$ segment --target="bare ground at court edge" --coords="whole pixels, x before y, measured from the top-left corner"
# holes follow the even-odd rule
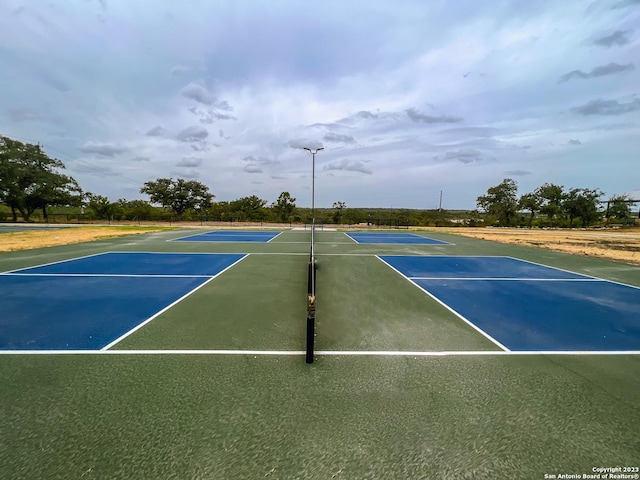
[[[592,230],[566,229],[550,230],[540,229],[503,228],[461,228],[436,228],[430,230],[510,244],[547,249],[560,252],[606,259],[632,264],[640,265],[640,227],[614,229],[596,229]]]

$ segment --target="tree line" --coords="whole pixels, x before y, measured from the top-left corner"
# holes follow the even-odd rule
[[[235,222],[310,223],[312,216],[311,209],[297,207],[295,198],[285,191],[272,203],[253,195],[230,201],[217,201],[207,186],[195,180],[160,178],[145,183],[139,192],[149,197],[149,201],[120,199],[112,203],[106,196],[83,191],[76,180],[64,173],[65,166],[60,160],[49,157],[40,146],[26,143],[0,136],[0,205],[0,221],[10,214],[13,221],[17,221],[19,216],[26,222],[37,216],[46,221],[53,214],[77,215],[87,220],[143,220],[147,221],[196,220]],[[625,221],[630,217],[629,200],[626,196],[615,196],[610,200],[608,209],[603,210],[600,200],[603,194],[599,189],[576,188],[565,190],[563,186],[547,183],[518,198],[516,181],[505,178],[502,183],[488,189],[487,193],[477,198],[478,211],[456,211],[399,209],[349,208],[344,201],[334,202],[332,208],[317,208],[314,213],[317,223],[338,224],[364,224],[394,227],[413,225],[420,226],[483,225],[573,226],[577,222],[582,226],[588,226],[604,217],[608,220]]]
[[[564,186],[548,183],[539,186],[532,192],[517,196],[518,185],[513,179],[505,178],[501,183],[488,189],[486,194],[477,197],[477,207],[486,214],[485,224],[507,226],[526,225],[530,227],[534,226],[575,227],[574,226],[588,227],[604,218],[606,222],[614,221],[626,223],[630,220],[631,214],[630,205],[633,199],[625,195],[615,195],[606,202],[607,207],[603,208],[606,203],[601,200],[605,193],[600,190],[589,188],[572,188],[565,190]]]

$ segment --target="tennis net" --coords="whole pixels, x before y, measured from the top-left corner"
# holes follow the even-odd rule
[[[306,354],[306,363],[313,363],[314,359],[315,328],[316,308],[316,275],[315,252],[315,223],[313,223],[311,230],[311,238],[310,255],[308,269],[308,284],[307,301]]]

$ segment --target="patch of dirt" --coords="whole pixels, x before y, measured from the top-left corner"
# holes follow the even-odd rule
[[[155,228],[143,227],[138,229],[134,227],[123,227],[93,226],[91,227],[74,227],[27,231],[7,233],[0,235],[0,252],[4,252],[33,249],[79,243],[92,241],[100,239],[156,232],[167,230],[163,227]]]
[[[455,229],[437,230],[447,233],[505,243],[521,245],[547,249],[561,252],[602,258],[634,264],[640,264],[640,228],[613,230],[551,230],[495,228],[457,228]]]

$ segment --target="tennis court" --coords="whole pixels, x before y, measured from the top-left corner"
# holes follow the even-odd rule
[[[316,231],[315,236],[315,281],[314,364],[306,364],[310,231],[209,232],[193,229],[0,255],[0,370],[1,374],[0,477],[11,478],[485,478],[542,478],[547,475],[592,473],[594,466],[638,465],[640,414],[640,270],[630,265],[442,234],[411,232],[426,242],[407,241],[406,233],[387,233],[368,244],[355,232]]]

